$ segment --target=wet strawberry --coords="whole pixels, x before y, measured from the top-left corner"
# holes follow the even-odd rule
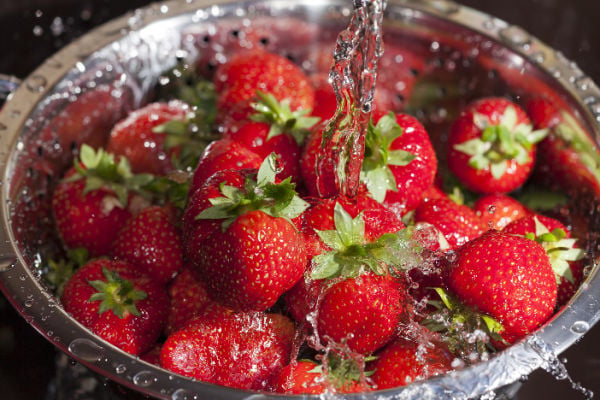
[[[418,343],[407,338],[398,337],[376,353],[374,361],[368,364],[368,368],[374,372],[371,378],[377,390],[392,388],[400,386],[405,386],[416,381],[423,380],[436,375],[443,374],[452,369],[452,358],[449,352],[440,344],[435,342],[425,343]]]
[[[557,306],[561,306],[567,303],[578,288],[583,278],[583,265],[582,260],[585,253],[579,246],[576,239],[572,238],[569,230],[558,220],[538,214],[533,214],[514,221],[505,227],[503,231],[507,233],[524,236],[541,244],[547,252],[558,286]]]
[[[151,173],[157,175],[165,175],[173,169],[171,158],[175,149],[167,150],[164,145],[166,134],[156,133],[153,129],[162,124],[172,120],[183,120],[190,110],[187,104],[175,100],[168,103],[152,103],[133,112],[113,127],[107,147],[107,151],[116,155],[124,156],[129,160],[133,173]]]
[[[414,218],[416,222],[426,222],[432,224],[441,231],[451,248],[455,248],[481,235],[487,228],[481,220],[472,209],[462,204],[458,204],[446,196],[447,197],[433,199],[421,203],[416,210]]]
[[[433,184],[437,169],[437,159],[427,133],[421,124],[415,118],[405,114],[399,114],[395,115],[390,113],[378,119],[376,125],[370,124],[366,137],[364,162],[362,167],[361,178],[375,199],[384,203],[399,215],[403,215],[417,207],[421,201],[426,190]]]
[[[480,197],[473,205],[473,209],[485,225],[490,229],[501,230],[510,223],[528,215],[532,212],[517,200],[507,195],[494,194]]]
[[[129,220],[117,234],[112,251],[112,256],[140,267],[145,273],[160,283],[167,284],[183,266],[183,255],[181,234],[163,208],[158,206],[152,206],[145,209]]]
[[[255,101],[257,90],[272,94],[279,102],[288,99],[292,110],[302,109],[312,110],[314,102],[314,92],[309,80],[303,72],[287,58],[269,52],[257,50],[238,53],[234,55],[224,64],[219,67],[214,78],[215,88],[220,94],[218,100],[218,109],[223,113],[227,113],[235,119],[245,118],[251,111],[250,102]]]
[[[545,250],[540,244],[526,238],[491,230],[474,239],[457,249],[457,258],[450,271],[449,287],[462,301],[484,313],[488,314],[502,324],[505,330],[499,333],[510,344],[532,332],[547,320],[552,314],[556,305],[557,291],[556,279]]]
[[[468,105],[450,127],[448,143],[448,167],[468,189],[485,194],[510,192],[520,187],[530,175],[535,161],[536,149],[535,144],[545,137],[547,130],[534,131],[527,115],[519,106],[504,98],[482,98]]]
[[[216,183],[222,195],[205,201],[211,205],[192,218],[195,222],[191,221],[192,229],[201,230],[211,234],[203,235],[184,235],[187,249],[194,251],[190,258],[200,273],[211,296],[224,305],[236,310],[264,310],[272,306],[282,294],[290,288],[301,278],[307,261],[303,237],[290,220],[303,212],[308,205],[298,197],[289,178],[278,184],[275,183],[275,157],[268,157],[255,175],[245,180],[242,188]],[[201,196],[212,188],[206,186],[197,193]],[[190,207],[195,208],[197,203],[192,201]]]
[[[213,304],[199,315],[187,323],[184,328],[171,334],[164,343],[160,358],[161,366],[171,371],[202,381],[240,389],[264,390],[271,386],[272,380],[289,361],[294,333],[294,324],[283,315],[258,312],[232,312],[220,310]]]
[[[119,261],[112,261],[105,259],[96,259],[81,267],[66,284],[61,299],[64,308],[78,321],[102,338],[131,354],[138,355],[143,354],[151,348],[158,338],[166,321],[168,305],[168,297],[165,289],[131,264]]]

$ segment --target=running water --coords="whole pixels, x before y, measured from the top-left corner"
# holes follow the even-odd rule
[[[324,186],[324,177],[332,177],[338,193],[350,196],[355,195],[358,189],[364,149],[366,131],[371,114],[371,108],[374,95],[378,61],[383,52],[382,39],[382,25],[385,0],[354,0],[354,12],[348,27],[339,34],[334,52],[334,64],[329,75],[338,103],[336,113],[325,125],[321,147],[323,151],[317,162],[318,187],[321,195],[328,196],[334,195]]]

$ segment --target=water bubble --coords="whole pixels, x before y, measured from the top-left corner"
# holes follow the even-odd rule
[[[133,382],[135,385],[143,387],[147,387],[151,385],[158,380],[157,379],[157,378],[153,372],[149,371],[139,371],[133,378]]]
[[[171,400],[194,400],[198,399],[197,395],[193,392],[189,391],[185,389],[177,389],[171,396]]]
[[[589,329],[590,327],[588,323],[584,321],[577,321],[571,326],[570,330],[574,333],[578,334],[582,334],[586,333]]]
[[[69,345],[68,349],[73,355],[85,361],[92,362],[97,362],[101,360],[104,355],[104,348],[100,346],[96,343],[91,340],[83,338],[74,339]]]
[[[38,25],[35,25],[33,28],[33,32],[34,36],[38,37],[43,35],[44,31],[42,27]]]

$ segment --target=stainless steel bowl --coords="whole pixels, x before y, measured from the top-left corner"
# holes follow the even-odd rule
[[[291,26],[282,20],[302,27],[302,47],[296,40],[275,40],[276,50],[302,57],[313,42],[330,39],[346,25],[353,4],[344,0],[284,1],[187,0],[158,3],[125,15],[94,30],[48,59],[21,84],[0,114],[0,163],[3,170],[0,240],[0,287],[17,310],[43,336],[66,354],[113,381],[147,395],[164,399],[261,399],[281,396],[235,390],[191,380],[164,370],[129,355],[98,338],[68,315],[44,283],[41,254],[52,253],[58,245],[53,237],[49,201],[53,186],[69,163],[73,150],[83,138],[89,139],[132,109],[147,101],[160,74],[176,62],[175,54],[194,56],[194,48],[186,45],[184,32],[234,21],[259,18],[274,22],[279,35]],[[455,63],[445,72],[469,76],[473,66],[513,72],[527,80],[544,81],[597,144],[600,137],[600,90],[577,66],[521,29],[490,16],[445,0],[389,0],[385,19],[386,40],[412,44],[426,55]],[[600,318],[600,279],[594,255],[590,260],[595,266],[570,304],[533,336],[494,356],[488,361],[407,387],[360,395],[345,395],[349,398],[437,399],[444,398],[462,399],[488,395],[541,367],[560,373],[561,367],[555,356],[580,339]],[[78,132],[60,126],[60,114],[86,96],[106,98],[102,109],[88,109],[81,118]],[[518,89],[514,82],[506,87],[471,88],[476,93]],[[596,213],[586,215],[592,231],[598,231]],[[426,110],[417,110],[434,124],[437,118]],[[300,35],[298,30],[289,35]]]

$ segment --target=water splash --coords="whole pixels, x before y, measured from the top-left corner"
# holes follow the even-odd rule
[[[338,35],[334,53],[334,65],[330,71],[329,78],[337,98],[338,106],[335,114],[325,125],[321,147],[323,151],[317,161],[318,186],[322,196],[333,195],[323,186],[322,174],[334,178],[337,192],[351,196],[357,194],[364,150],[364,144],[366,132],[371,113],[378,63],[383,51],[382,34],[383,10],[385,6],[384,0],[354,0],[354,11],[349,26]]]

